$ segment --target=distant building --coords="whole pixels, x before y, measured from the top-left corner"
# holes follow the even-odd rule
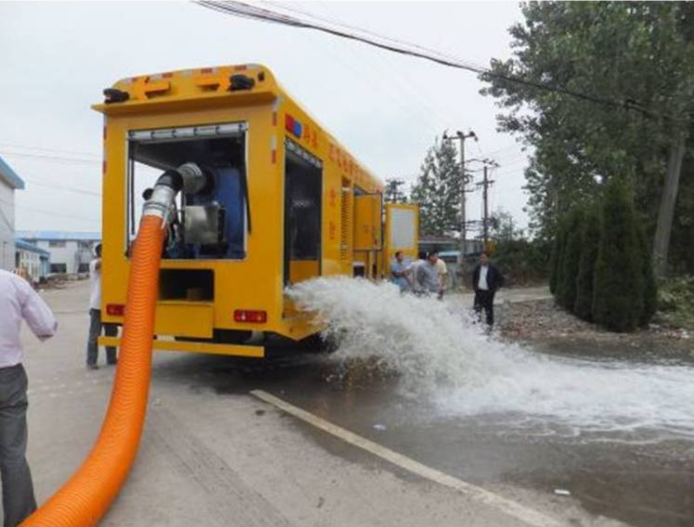
[[[15,190],[20,190],[25,188],[24,182],[0,156],[0,268],[7,270],[13,269],[15,265]]]
[[[447,287],[452,288],[458,288],[460,284],[459,270],[460,250],[460,242],[458,238],[448,236],[430,235],[421,235],[419,239],[419,251],[427,253],[434,251],[438,252],[440,258],[445,262],[448,269],[448,280]],[[467,239],[465,243],[465,255],[467,264],[468,272],[474,267],[473,263],[482,251],[484,246],[482,240],[471,239]]]
[[[15,242],[15,268],[23,268],[27,270],[33,283],[39,283],[44,281],[50,273],[50,252],[18,238]]]
[[[421,235],[419,238],[419,250],[425,252],[437,251],[438,252],[447,251],[445,252],[456,251],[459,255],[460,247],[460,243],[459,239],[451,236],[429,235]],[[465,252],[466,256],[479,254],[483,248],[483,243],[481,240],[467,239]]]
[[[17,237],[39,248],[46,250],[50,253],[50,274],[57,274],[61,273],[72,274],[88,272],[88,264],[94,257],[94,248],[101,240],[101,234],[97,232],[73,232],[51,231],[17,231]]]

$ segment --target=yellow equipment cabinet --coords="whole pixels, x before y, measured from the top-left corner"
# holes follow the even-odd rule
[[[154,348],[258,357],[264,356],[264,346],[246,343],[252,333],[277,334],[297,341],[321,330],[309,315],[295,310],[284,293],[285,287],[316,276],[361,275],[370,278],[382,277],[391,251],[383,248],[382,183],[374,177],[281,88],[270,71],[261,65],[238,65],[180,71],[123,79],[105,91],[105,102],[93,107],[104,115],[102,313],[104,322],[122,323],[129,267],[129,255],[143,204],[154,181],[164,171],[192,161],[213,175],[211,187],[193,195],[179,195],[175,210],[170,211],[169,234],[161,265]],[[101,338],[102,344],[119,344],[117,339]]]

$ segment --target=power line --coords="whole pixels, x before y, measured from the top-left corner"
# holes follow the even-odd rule
[[[100,154],[92,152],[82,151],[63,150],[59,150],[42,147],[35,146],[21,145],[15,143],[11,143],[0,141],[0,147],[18,148],[24,150],[34,150],[58,154],[66,154],[80,156],[94,157],[100,159]]]
[[[59,185],[38,181],[24,177],[23,178],[25,181],[34,185],[75,193],[92,196],[101,197],[102,193],[100,192]]]
[[[356,34],[344,29],[329,27],[319,22],[258,7],[241,2],[208,0],[192,0],[203,7],[229,15],[299,28],[315,30],[370,45],[396,53],[416,57],[446,66],[461,69],[493,78],[542,90],[562,94],[604,106],[636,111],[646,116],[672,117],[650,111],[637,101],[628,98],[622,100],[610,99],[572,90],[565,87],[555,86],[519,77],[503,74],[458,58],[451,57],[437,51],[427,49],[417,45],[379,36],[380,41],[365,35],[369,33],[362,29],[357,29],[361,34]],[[314,20],[321,20],[314,16]]]
[[[2,150],[0,153],[4,156],[13,156],[44,159],[61,162],[71,162],[79,164],[93,164],[100,165],[101,161],[94,159],[77,158],[47,154],[29,153],[10,152]]]
[[[46,215],[63,217],[65,218],[81,220],[82,221],[99,222],[102,220],[94,218],[89,218],[85,216],[77,216],[54,211],[27,206],[15,203],[14,204],[0,199],[0,203],[19,209]]]

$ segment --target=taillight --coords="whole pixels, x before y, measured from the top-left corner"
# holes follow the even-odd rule
[[[258,310],[234,310],[234,322],[255,323],[263,323],[267,322],[267,312]]]
[[[125,309],[125,305],[119,304],[107,304],[106,309],[106,311],[107,315],[112,316],[124,316]]]

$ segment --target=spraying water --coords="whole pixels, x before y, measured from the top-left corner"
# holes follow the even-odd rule
[[[298,285],[288,293],[304,308],[317,312],[329,323],[327,333],[338,341],[335,357],[340,360],[367,359],[380,368],[397,372],[401,389],[405,395],[415,396],[434,405],[440,415],[464,417],[487,416],[520,426],[559,425],[573,434],[592,433],[624,433],[656,431],[658,437],[694,438],[694,370],[691,366],[657,364],[637,365],[625,362],[601,362],[543,355],[529,348],[488,337],[466,313],[465,306],[443,303],[434,299],[401,296],[395,285],[343,278],[315,279]]]

